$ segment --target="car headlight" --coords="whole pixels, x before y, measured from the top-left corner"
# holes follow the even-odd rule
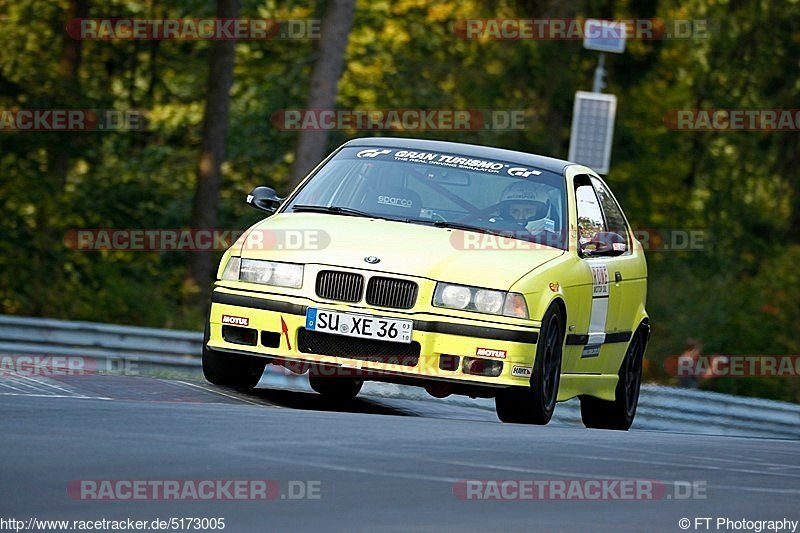
[[[502,309],[504,301],[504,293],[498,291],[481,289],[476,291],[475,290],[474,301],[476,309],[483,312],[495,314],[499,312]]]
[[[468,307],[471,301],[471,292],[469,288],[463,286],[444,284],[440,284],[437,288],[434,304],[457,309],[464,309]],[[441,285],[441,291],[438,290]]]
[[[241,262],[238,273],[238,279],[242,281],[283,287],[298,288],[302,287],[303,273],[303,265],[268,261],[245,259],[241,259]],[[226,273],[229,267],[226,266]],[[223,279],[226,279],[223,274]]]
[[[490,314],[495,314],[521,318],[528,318],[528,309],[523,295],[521,294],[439,282],[436,286],[433,301],[434,306],[454,309],[475,311]]]

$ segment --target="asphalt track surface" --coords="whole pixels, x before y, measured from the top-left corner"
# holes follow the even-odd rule
[[[41,377],[0,376],[1,429],[0,436],[0,518],[90,520],[147,519],[179,517],[225,518],[225,531],[313,530],[330,531],[681,531],[679,519],[690,518],[690,531],[734,531],[716,527],[716,518],[756,520],[800,519],[800,441],[729,437],[634,430],[624,433],[559,426],[538,427],[500,424],[490,412],[426,402],[366,398],[335,406],[310,393],[260,390],[250,394],[196,382],[139,377],[99,376]],[[256,501],[81,500],[66,490],[72,480],[275,480],[280,491],[273,499]],[[510,501],[461,499],[460,480],[612,481],[622,479],[656,482],[655,499],[615,500],[532,500]],[[675,482],[697,482],[696,498],[678,500]],[[320,490],[318,499],[291,499],[291,484]],[[696,517],[712,517],[710,528],[694,527]]]

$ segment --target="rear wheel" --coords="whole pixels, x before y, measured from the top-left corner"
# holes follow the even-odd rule
[[[267,359],[255,356],[240,354],[230,354],[209,349],[206,345],[209,339],[209,326],[207,322],[203,343],[202,356],[202,368],[205,379],[214,385],[242,388],[254,388],[258,383],[265,369]]]
[[[345,401],[354,399],[360,391],[363,385],[363,380],[347,377],[333,377],[316,375],[311,373],[309,375],[309,383],[312,389],[326,398],[336,401]]]
[[[607,401],[585,395],[580,397],[581,411],[581,417],[585,427],[591,428],[627,431],[633,422],[637,408],[641,382],[643,357],[647,341],[647,329],[645,325],[638,329],[632,338],[619,372],[619,378],[615,393],[615,401]]]
[[[503,391],[497,395],[495,401],[498,418],[503,422],[544,425],[550,421],[555,408],[560,380],[562,354],[563,348],[564,322],[560,312],[556,305],[552,305],[545,314],[537,345],[533,371],[529,387],[514,387]]]

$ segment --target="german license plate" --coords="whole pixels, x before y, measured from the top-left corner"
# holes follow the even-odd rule
[[[354,337],[381,340],[402,343],[410,343],[413,329],[413,320],[407,320],[340,312],[315,308],[307,308],[305,328],[308,330]]]

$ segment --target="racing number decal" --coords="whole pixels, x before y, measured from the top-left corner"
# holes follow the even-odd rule
[[[581,355],[581,358],[594,357],[599,356],[601,346],[605,340],[605,327],[608,313],[609,301],[609,278],[607,265],[604,263],[590,265],[592,276],[592,295],[590,321],[588,333],[590,338]]]
[[[609,278],[608,269],[606,264],[590,265],[593,279],[593,292],[592,294],[593,298],[602,297],[608,297],[609,293]]]

